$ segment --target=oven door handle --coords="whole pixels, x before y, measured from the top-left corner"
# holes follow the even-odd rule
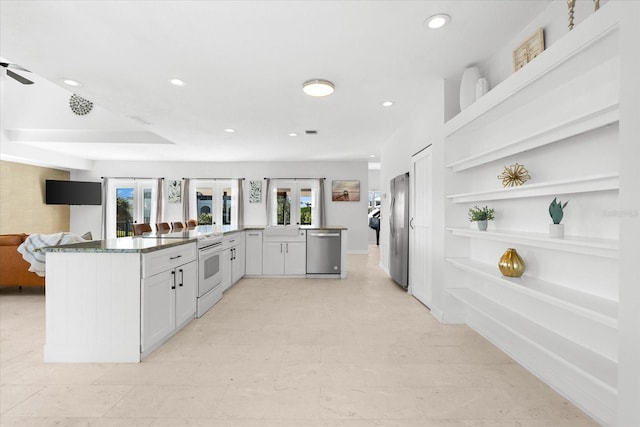
[[[222,243],[220,242],[206,247],[199,250],[199,255],[200,257],[205,256],[211,253],[212,252],[218,251],[222,248]]]

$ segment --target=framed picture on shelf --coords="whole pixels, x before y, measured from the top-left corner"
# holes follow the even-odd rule
[[[513,51],[513,61],[514,71],[517,71],[544,51],[544,36],[543,29],[540,28]]]
[[[357,202],[360,201],[360,180],[333,180],[332,183],[332,201],[353,201]]]

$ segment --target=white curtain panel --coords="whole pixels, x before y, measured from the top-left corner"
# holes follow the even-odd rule
[[[114,180],[110,178],[103,178],[102,189],[102,234],[101,239],[116,238],[116,208],[115,185]]]
[[[316,200],[312,200],[312,209],[316,206],[316,211],[314,214],[312,211],[312,221],[314,224],[314,226],[318,226],[322,227],[326,226],[326,219],[325,196],[325,179],[321,178],[318,180],[317,187],[318,185],[317,191],[313,192],[314,196],[317,194]]]
[[[164,178],[156,178],[156,189],[157,187],[156,194],[156,216],[155,223],[163,222],[164,208]]]
[[[265,205],[266,209],[267,226],[272,226],[274,221],[275,215],[275,209],[272,205],[272,201],[275,196],[273,193],[274,192],[275,184],[272,179],[266,178],[265,181],[266,181],[265,185],[266,191]]]
[[[236,194],[237,194],[236,201],[236,208],[235,210],[237,217],[236,223],[237,227],[242,227],[244,224],[244,196],[243,187],[244,179],[240,178],[236,180],[237,185],[237,189]]]
[[[182,193],[181,197],[183,212],[183,219],[185,223],[190,219],[192,219],[191,214],[192,211],[191,206],[191,197],[190,192],[191,178],[183,178],[182,183]]]

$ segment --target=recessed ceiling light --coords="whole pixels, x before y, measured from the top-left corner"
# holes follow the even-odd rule
[[[178,86],[185,86],[186,84],[183,80],[175,78],[173,78],[168,81],[173,85]]]
[[[317,79],[307,81],[303,85],[303,91],[308,95],[316,97],[321,97],[330,95],[334,92],[335,88],[333,83],[329,81],[325,80]]]
[[[384,101],[382,104],[382,106],[387,107],[389,107],[393,105],[395,103],[392,101]]]
[[[227,128],[223,130],[228,133],[232,133],[236,132],[236,130],[232,128]]]
[[[77,81],[70,79],[65,79],[64,78],[63,83],[69,86],[77,87],[82,85]]]
[[[375,158],[376,157],[375,154],[370,154],[369,157],[371,158]]]
[[[289,133],[288,136],[293,137],[297,136],[297,133]]]
[[[437,14],[430,17],[425,21],[425,25],[426,25],[431,29],[438,29],[443,27],[448,24],[451,20],[450,16],[446,14]]]

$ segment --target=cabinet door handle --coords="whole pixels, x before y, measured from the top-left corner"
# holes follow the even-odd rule
[[[283,243],[281,243],[280,248],[282,254],[283,252]]]
[[[174,260],[182,257],[182,255],[176,255],[178,256],[170,257],[170,260]]]
[[[171,271],[172,277],[172,284],[171,289],[176,289],[175,282],[175,271]]]
[[[179,286],[181,287],[183,286],[184,278],[184,273],[183,269],[179,269],[179,271],[181,274],[180,282]]]
[[[288,253],[288,243],[284,244],[286,245],[286,253]]]

